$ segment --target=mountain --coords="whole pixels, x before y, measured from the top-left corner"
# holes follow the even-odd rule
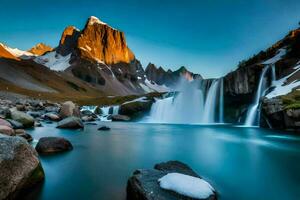
[[[44,54],[50,51],[53,51],[53,48],[43,43],[39,43],[27,51],[35,55],[38,55],[39,56]]]
[[[9,91],[25,94],[44,96],[53,99],[58,99],[75,95],[79,98],[95,98],[101,96],[114,95],[118,96],[129,95],[138,95],[153,92],[167,92],[181,76],[189,79],[195,75],[183,68],[173,72],[169,70],[166,73],[161,67],[159,71],[152,72],[153,77],[158,77],[161,70],[165,76],[161,79],[153,79],[149,73],[145,73],[144,69],[133,53],[128,47],[124,33],[114,28],[92,16],[87,21],[83,29],[81,30],[73,26],[66,27],[62,34],[57,47],[53,48],[43,43],[38,44],[27,51],[23,51],[15,48],[11,48],[3,44],[0,45],[0,80],[2,85],[1,90],[9,87]]]
[[[146,76],[148,80],[155,83],[159,85],[164,85],[170,87],[175,87],[181,77],[183,77],[190,81],[194,79],[203,79],[201,75],[197,74],[195,74],[189,71],[184,67],[183,66],[178,69],[179,70],[174,71],[170,70],[170,69],[166,71],[161,67],[158,67],[151,63],[149,63],[146,68],[145,71]]]

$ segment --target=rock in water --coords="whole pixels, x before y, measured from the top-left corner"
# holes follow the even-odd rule
[[[44,179],[44,172],[40,162],[38,158],[37,152],[22,138],[18,137],[5,136],[0,134],[0,195],[0,199],[10,199],[17,198],[18,194],[23,191],[36,184]]]
[[[19,111],[15,109],[11,109],[10,112],[11,110],[11,118],[16,121],[21,123],[25,128],[29,128],[34,126],[34,118],[29,115],[26,114],[26,113]]]
[[[101,126],[101,127],[97,129],[100,131],[106,131],[110,130],[110,128],[106,126]]]
[[[68,129],[77,129],[84,128],[84,124],[82,123],[81,119],[80,119],[77,117],[70,117],[66,118],[58,122],[57,128]]]
[[[125,115],[111,115],[110,117],[112,121],[129,121],[130,119],[131,118]]]
[[[133,174],[129,179],[127,183],[127,200],[141,200],[139,199],[147,200],[193,200],[193,198],[171,191],[163,189],[159,186],[158,180],[170,173],[178,173],[194,177],[199,178],[201,177],[193,171],[190,167],[185,164],[178,161],[169,161],[169,162],[157,164],[155,165],[155,169],[148,169],[136,170]],[[214,192],[213,195],[209,196],[206,200],[215,200],[218,198]]]
[[[42,137],[44,138],[40,138],[35,148],[38,153],[47,154],[61,152],[72,150],[73,148],[72,144],[66,139],[65,138],[57,137]]]
[[[65,118],[66,118],[71,116],[80,117],[80,112],[78,106],[77,106],[71,101],[66,101],[68,102],[63,103],[59,113],[59,115],[62,119]]]

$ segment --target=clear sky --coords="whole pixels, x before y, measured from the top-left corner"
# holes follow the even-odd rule
[[[113,27],[124,31],[126,36],[128,45],[145,67],[148,61],[167,68],[176,69],[182,65],[194,72],[200,73],[205,77],[219,77],[236,68],[237,63],[241,60],[249,57],[255,53],[268,47],[293,29],[297,27],[300,20],[300,0],[179,0],[68,0],[1,0],[0,13],[0,41],[12,47],[17,47],[21,49],[28,49],[40,41],[55,47],[58,43],[63,29],[69,25],[74,25],[79,28],[83,27],[88,17],[92,15],[96,16]]]

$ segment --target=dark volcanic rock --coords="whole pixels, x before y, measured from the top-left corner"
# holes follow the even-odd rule
[[[23,138],[6,136],[0,134],[0,195],[0,199],[12,199],[17,198],[20,193],[29,188],[33,186],[44,179],[44,172],[36,152]]]
[[[174,192],[162,189],[159,185],[158,180],[169,173],[175,172],[197,177],[201,177],[195,173],[192,169],[185,164],[177,161],[169,161],[169,162],[157,164],[155,165],[155,169],[141,170],[136,170],[133,174],[129,179],[127,183],[127,199],[130,200],[177,200],[175,199],[182,200],[193,200],[193,198],[187,197]],[[212,200],[216,200],[217,198],[216,194],[215,194],[206,199]]]
[[[54,153],[66,151],[72,150],[73,148],[72,144],[67,140],[65,138],[57,137],[42,137],[44,138],[40,138],[40,139],[35,147],[37,152],[40,153],[45,154]]]
[[[68,129],[77,129],[84,128],[84,124],[82,122],[80,118],[76,117],[69,117],[67,118],[66,118],[58,122],[57,128]]]

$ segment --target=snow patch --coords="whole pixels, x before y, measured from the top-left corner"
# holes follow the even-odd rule
[[[59,54],[54,51],[52,52],[50,52],[42,56],[40,56],[34,59],[34,61],[47,67],[51,69],[52,70],[59,71],[63,71],[69,67],[70,66],[69,62],[71,57],[71,52],[69,55],[65,56],[63,56]]]
[[[212,186],[209,183],[202,179],[195,177],[183,174],[177,173],[168,173],[168,174],[164,176],[158,180],[161,188],[168,190],[170,190],[185,196],[192,198],[201,199],[205,199],[214,194],[214,190]]]
[[[107,24],[103,22],[96,17],[95,16],[91,16],[89,19],[89,23],[87,24],[91,25],[96,24],[94,23],[99,24],[105,25]]]
[[[164,85],[159,85],[155,83],[151,83],[147,78],[145,81],[145,84],[141,83],[140,85],[146,92],[151,91],[162,92],[166,92],[171,91],[171,89]],[[144,88],[146,87],[149,89]]]
[[[281,59],[282,59],[283,56],[286,55],[287,50],[283,48],[282,48],[278,50],[276,55],[273,57],[269,59],[262,63],[262,64],[266,64],[266,65],[270,64],[274,64],[275,63]]]
[[[135,99],[131,101],[128,101],[122,104],[123,105],[130,103],[137,102],[147,102],[150,100],[147,100],[147,97],[142,97]]]
[[[273,91],[266,95],[267,98],[272,98],[278,96],[284,95],[289,93],[292,92],[293,89],[299,87],[300,85],[300,80],[295,80],[289,84],[285,85],[284,85],[289,77],[293,76],[293,75],[299,71],[300,71],[300,64],[293,68],[296,69],[294,72],[288,75],[287,76],[273,82],[273,84],[275,87],[275,89]]]
[[[11,48],[1,43],[0,44],[0,45],[13,55],[17,57],[19,57],[23,59],[30,59],[32,57],[36,56],[36,55],[29,52],[25,51],[15,48]]]

